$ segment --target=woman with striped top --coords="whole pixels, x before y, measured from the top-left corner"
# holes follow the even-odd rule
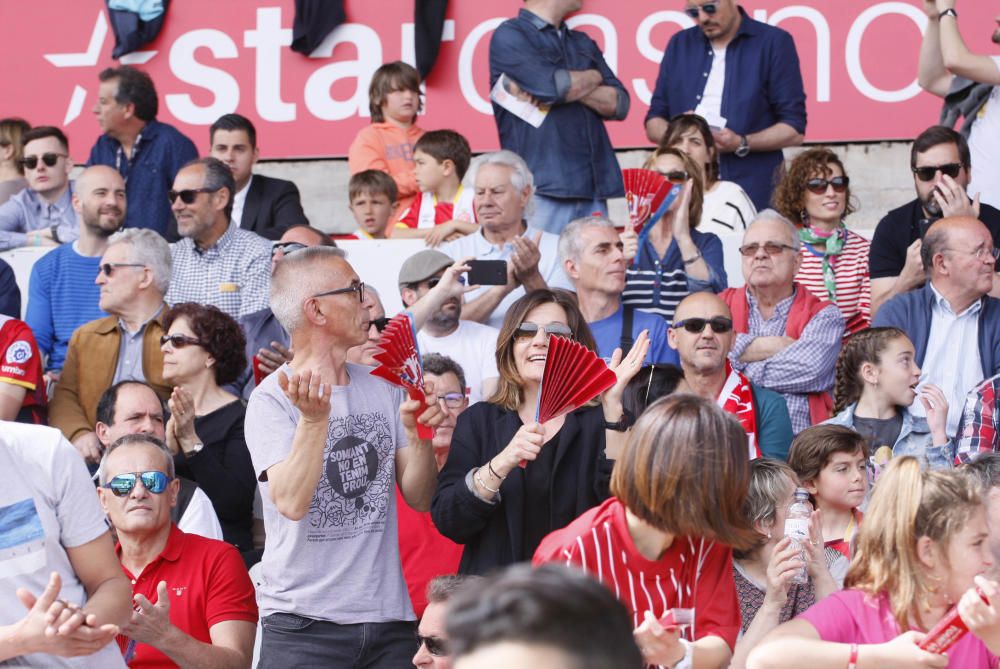
[[[675,148],[658,148],[644,166],[659,172],[680,188],[680,192],[664,214],[657,220],[648,222],[639,237],[637,254],[626,271],[626,287],[622,294],[624,304],[660,315],[670,323],[677,304],[690,293],[705,290],[720,292],[727,287],[722,242],[716,235],[696,230],[701,214],[704,189],[701,167],[686,154]]]
[[[802,262],[795,280],[818,298],[828,300],[838,306],[845,321],[845,337],[868,327],[871,321],[871,289],[869,273],[869,241],[846,227],[844,219],[856,209],[851,202],[850,181],[839,158],[830,149],[816,148],[800,153],[792,162],[785,177],[777,186],[773,198],[775,208],[798,226],[802,245]]]

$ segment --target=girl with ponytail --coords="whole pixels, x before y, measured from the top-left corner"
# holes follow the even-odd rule
[[[856,552],[845,582],[846,589],[828,596],[799,617],[773,630],[749,656],[749,669],[817,669],[921,667],[997,668],[1000,651],[1000,585],[982,576],[995,562],[989,547],[986,512],[975,481],[961,472],[923,470],[918,459],[906,456],[895,459],[884,473],[872,497],[865,523],[860,528]],[[944,657],[918,648],[918,643],[957,603],[960,616],[970,630]],[[975,592],[977,585],[992,604],[985,604]]]
[[[878,467],[893,457],[910,454],[932,469],[947,469],[953,465],[953,446],[945,431],[948,407],[944,393],[936,385],[926,384],[917,390],[921,369],[916,365],[913,345],[903,331],[893,327],[877,327],[861,331],[851,336],[845,343],[838,358],[834,391],[836,416],[825,422],[851,428],[861,434],[869,443],[869,452]],[[912,414],[908,409],[918,397],[926,412],[926,419]]]

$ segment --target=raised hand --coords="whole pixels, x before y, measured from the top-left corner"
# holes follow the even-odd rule
[[[284,372],[279,374],[278,380],[279,386],[289,400],[299,411],[304,421],[313,422],[326,422],[329,418],[331,407],[330,399],[331,395],[330,388],[322,382],[321,375],[310,370],[306,370],[300,373],[294,373],[290,379]]]

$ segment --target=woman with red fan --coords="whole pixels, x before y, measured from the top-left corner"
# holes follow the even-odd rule
[[[539,424],[535,417],[552,336],[569,338],[594,352],[594,340],[572,294],[561,290],[535,290],[516,301],[508,311],[497,342],[498,389],[489,401],[475,404],[460,415],[454,431],[448,459],[440,474],[430,513],[441,534],[465,546],[458,572],[465,574],[483,574],[499,566],[530,560],[541,539],[607,498],[613,459],[629,424],[620,403],[624,387],[641,367],[649,345],[646,333],[641,334],[629,354],[622,359],[618,350],[611,362],[618,382],[602,395],[600,404],[583,399],[584,406]],[[588,374],[572,374],[568,378],[580,386],[588,385]],[[565,378],[553,376],[545,381],[559,383]]]
[[[655,151],[645,166],[664,175],[675,187],[639,234],[637,253],[626,273],[626,286],[621,298],[625,304],[660,315],[668,321],[672,321],[675,307],[689,293],[705,290],[719,293],[728,286],[721,240],[714,234],[696,230],[701,216],[704,188],[702,169],[693,159],[677,149],[663,148]]]
[[[615,465],[610,487],[613,497],[544,539],[534,557],[534,563],[559,562],[585,570],[606,584],[630,610],[635,638],[647,664],[715,669],[728,666],[742,621],[732,571],[732,547],[748,548],[757,538],[742,509],[749,482],[746,434],[736,420],[710,400],[680,393],[654,402],[636,422],[622,456]]]

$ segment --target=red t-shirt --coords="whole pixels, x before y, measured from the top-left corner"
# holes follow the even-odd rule
[[[851,559],[858,530],[863,519],[863,513],[857,509],[853,509],[853,518],[846,529],[844,537],[840,539],[831,540],[825,542],[824,547],[835,549],[849,559]]]
[[[612,497],[599,506],[587,511],[569,525],[548,535],[534,554],[533,563],[561,562],[579,567],[604,583],[628,609],[635,628],[642,623],[645,611],[650,610],[658,620],[671,608],[695,608],[694,628],[686,630],[685,636],[692,641],[711,635],[721,637],[733,649],[741,626],[740,610],[732,569],[732,553],[730,548],[710,540],[694,537],[677,537],[663,556],[657,561],[647,560],[636,548],[627,527],[624,504]]]
[[[157,584],[165,580],[170,597],[169,615],[171,623],[197,640],[206,643],[211,643],[210,628],[217,623],[228,621],[246,621],[256,624],[258,617],[254,588],[242,558],[234,546],[225,542],[185,533],[172,525],[166,546],[160,556],[144,568],[137,580],[123,565],[123,571],[132,583],[133,594],[143,594],[152,604],[157,602]],[[149,644],[137,643],[129,667],[140,668],[176,667],[175,662]],[[118,635],[118,643],[124,654],[130,640],[125,635]],[[120,555],[120,544],[116,549]]]
[[[32,332],[28,325],[22,321],[0,314],[0,381],[25,388],[26,392],[22,405],[22,411],[30,414],[31,421],[36,424],[45,424],[47,398],[40,353]],[[25,419],[22,413],[18,419]]]
[[[406,584],[416,616],[420,619],[427,605],[426,590],[430,581],[437,576],[456,574],[463,548],[440,534],[433,523],[429,513],[415,511],[406,503],[397,486],[396,491],[396,501],[400,555]]]

